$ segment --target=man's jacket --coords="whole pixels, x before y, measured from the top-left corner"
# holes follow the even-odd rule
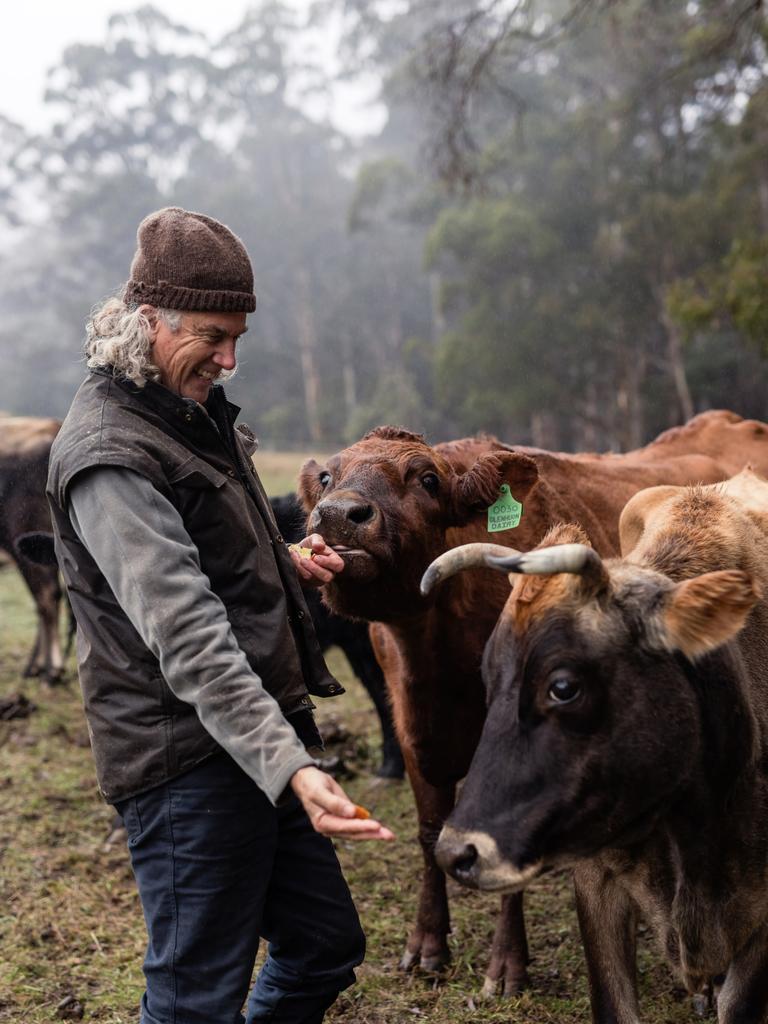
[[[79,673],[100,787],[107,800],[116,801],[161,784],[222,749],[198,719],[194,706],[176,697],[163,677],[159,663],[122,610],[100,570],[74,530],[67,511],[69,488],[80,475],[98,466],[114,466],[139,473],[176,507],[200,558],[200,567],[225,608],[233,633],[248,662],[290,721],[307,723],[312,703],[308,693],[327,697],[344,691],[325,666],[295,570],[250,459],[254,445],[233,425],[238,409],[226,401],[222,388],[213,387],[206,409],[151,382],[142,388],[97,370],[81,386],[52,448],[48,484],[59,563],[78,624]],[[317,735],[312,725],[310,741]]]

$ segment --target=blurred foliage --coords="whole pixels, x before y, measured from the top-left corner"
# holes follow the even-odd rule
[[[166,203],[200,209],[229,223],[245,241],[254,264],[259,305],[230,391],[253,427],[268,443],[339,446],[382,420],[402,423],[438,439],[488,429],[510,440],[571,449],[628,448],[712,404],[765,419],[768,342],[768,31],[764,5],[750,0],[445,0],[439,3],[315,0],[307,21],[281,0],[260,0],[221,38],[209,39],[147,5],[108,18],[103,42],[68,47],[49,76],[47,102],[55,115],[49,132],[36,136],[0,115],[0,294],[5,315],[0,323],[0,344],[17,351],[13,377],[0,379],[0,409],[63,415],[83,371],[79,348],[89,307],[120,287],[128,273],[138,221]],[[379,132],[355,140],[308,113],[312,102],[359,74],[378,75],[388,118]],[[325,28],[339,33],[339,70],[332,73],[297,39]]]

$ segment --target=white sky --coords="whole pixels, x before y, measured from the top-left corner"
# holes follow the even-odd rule
[[[249,4],[248,0],[73,0],[6,0],[3,30],[0,34],[0,112],[21,123],[30,130],[43,130],[49,122],[43,101],[46,70],[57,62],[64,48],[74,42],[97,43],[105,39],[107,18],[117,11],[132,11],[148,2],[180,23],[202,31],[215,40],[237,25]],[[332,116],[338,127],[356,133],[374,132],[382,125],[382,110],[368,103],[376,84],[370,81],[361,86],[341,88],[337,93]],[[300,11],[306,11],[309,0],[291,0],[291,4]],[[333,41],[325,40],[329,61],[333,61]]]

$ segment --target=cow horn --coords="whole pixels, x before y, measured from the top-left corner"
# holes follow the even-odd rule
[[[520,558],[521,553],[512,548],[488,543],[469,543],[448,550],[432,562],[423,575],[420,587],[422,595],[426,596],[436,584],[465,569],[482,567],[499,568],[497,561],[505,557]]]
[[[601,578],[605,573],[602,561],[598,553],[587,545],[575,543],[554,545],[524,553],[508,553],[490,556],[490,564],[501,571],[525,574],[547,574],[570,573]]]

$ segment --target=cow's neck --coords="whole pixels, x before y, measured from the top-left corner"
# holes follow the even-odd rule
[[[413,752],[423,776],[434,785],[453,783],[465,775],[477,744],[485,717],[485,694],[480,670],[484,645],[494,626],[500,605],[489,607],[487,592],[485,605],[468,604],[471,615],[453,614],[459,608],[470,576],[492,576],[490,589],[502,582],[508,593],[507,578],[488,569],[476,573],[464,573],[455,580],[461,581],[462,593],[457,595],[450,615],[443,605],[451,600],[453,579],[446,582],[438,603],[419,614],[402,620],[376,625],[390,637],[390,648],[397,650],[397,672],[388,671],[387,676],[403,738]]]
[[[647,888],[648,875],[628,870],[628,885],[656,925],[660,939],[690,987],[695,988],[698,978],[723,971],[737,950],[768,915],[768,837],[762,824],[768,816],[768,776],[761,724],[752,712],[739,649],[725,649],[687,669],[701,709],[702,741],[697,763],[691,766],[689,780],[660,820],[643,853],[632,855],[625,863],[651,863],[652,890]],[[659,892],[663,892],[666,912],[657,914]]]

